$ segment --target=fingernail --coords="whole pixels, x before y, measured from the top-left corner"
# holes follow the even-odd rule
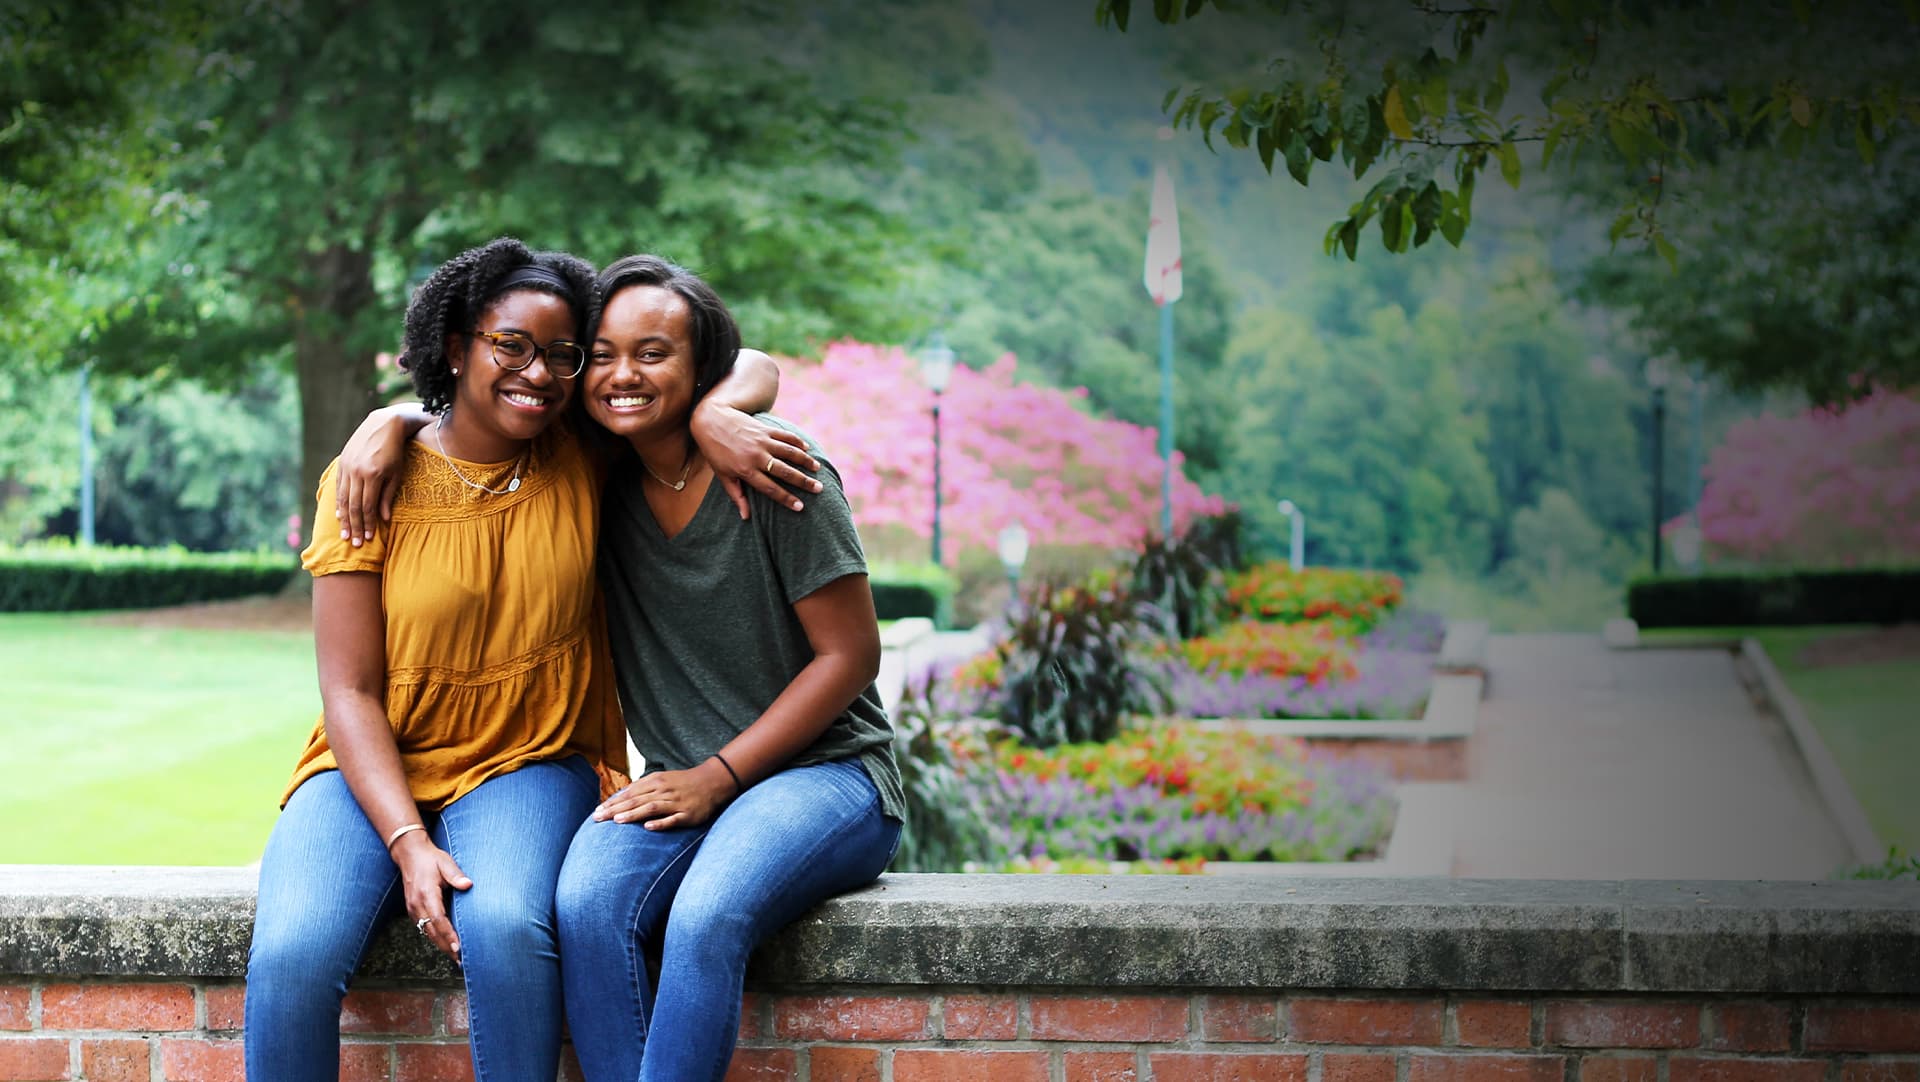
[[[343,541],[349,539],[350,535],[346,529],[342,529],[340,533],[340,537]]]
[[[801,501],[797,500],[792,504],[794,511],[800,511],[804,509],[804,505]]]
[[[817,480],[812,482],[810,487],[813,492],[817,493],[823,491],[823,484]]]

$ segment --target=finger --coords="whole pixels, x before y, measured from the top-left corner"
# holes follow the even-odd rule
[[[689,822],[690,814],[684,810],[662,817],[650,820],[643,824],[645,829],[656,831],[670,830]]]
[[[386,479],[383,485],[380,501],[381,521],[390,523],[392,516],[392,506],[394,498],[399,486],[399,478],[397,474]]]
[[[616,822],[626,823],[649,820],[655,815],[658,808],[657,802],[648,802],[636,808],[618,812],[613,817]]]
[[[767,435],[776,442],[768,449],[772,454],[809,472],[818,472],[819,466],[818,461],[806,451],[806,440],[798,434],[779,429],[769,429]]]
[[[472,886],[472,882],[449,854],[443,853],[439,859],[439,871],[444,882],[456,889],[464,891]]]
[[[363,505],[366,500],[369,487],[362,479],[349,477],[350,492],[347,503],[348,527],[353,544],[357,546],[361,544],[366,535],[363,528],[364,514]]]
[[[766,471],[768,477],[791,488],[796,488],[815,493],[822,491],[824,486],[821,481],[805,472],[801,467],[788,462],[772,461]]]
[[[734,503],[742,520],[748,520],[750,516],[749,503],[744,488],[738,478],[728,475],[720,475],[720,479],[727,496]]]
[[[348,525],[348,506],[351,501],[352,481],[351,476],[341,476],[336,486],[336,498],[335,511],[336,521],[340,527],[340,540],[347,540],[351,537]]]
[[[745,482],[772,501],[781,506],[796,512],[804,510],[804,503],[766,472],[759,472],[744,478]]]

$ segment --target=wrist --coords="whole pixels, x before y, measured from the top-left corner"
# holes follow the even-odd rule
[[[702,763],[702,768],[707,769],[715,784],[723,789],[732,796],[737,796],[744,792],[746,786],[744,780],[728,760],[720,753],[716,752]]]

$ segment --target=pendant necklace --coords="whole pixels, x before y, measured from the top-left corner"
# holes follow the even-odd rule
[[[471,488],[495,495],[503,495],[516,492],[521,484],[521,468],[525,458],[525,451],[515,461],[513,473],[506,487],[502,489],[495,489],[478,483],[468,478],[445,450],[440,431],[444,425],[446,414],[442,413],[435,424],[433,434],[436,448],[458,479]]]
[[[679,479],[675,481],[669,481],[662,477],[649,466],[643,456],[639,456],[644,470],[658,482],[676,492],[682,491],[685,486],[693,464],[695,456],[690,452],[686,457]]]

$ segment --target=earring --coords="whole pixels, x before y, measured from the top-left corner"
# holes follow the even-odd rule
[[[460,371],[458,368],[451,368],[451,374],[457,377]]]

